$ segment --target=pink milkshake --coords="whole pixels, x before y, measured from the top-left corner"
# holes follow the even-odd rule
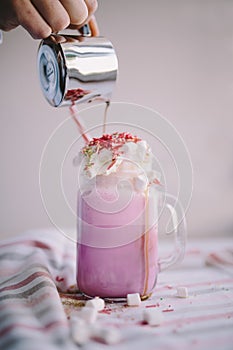
[[[153,168],[153,157],[150,149],[146,142],[127,133],[116,133],[111,135],[105,135],[101,138],[92,140],[82,151],[81,175],[80,180],[80,189],[78,199],[78,232],[77,255],[77,281],[80,291],[89,296],[96,296],[114,298],[126,297],[127,293],[138,293],[142,296],[148,295],[153,289],[156,283],[158,271],[157,227],[158,209],[158,201],[156,173]]]

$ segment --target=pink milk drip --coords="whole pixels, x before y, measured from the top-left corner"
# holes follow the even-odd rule
[[[140,293],[141,296],[149,294],[153,289],[156,283],[158,271],[157,226],[157,197],[153,185],[146,191],[139,192],[135,191],[129,186],[120,188],[113,187],[114,175],[108,176],[99,176],[95,187],[88,192],[79,193],[78,204],[78,219],[77,268],[77,280],[78,286],[81,292],[89,296],[96,296],[114,298],[126,297],[127,293]]]

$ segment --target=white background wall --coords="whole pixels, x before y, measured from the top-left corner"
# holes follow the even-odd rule
[[[189,235],[232,235],[233,231],[233,53],[233,1],[229,0],[117,0],[99,0],[99,7],[97,17],[102,35],[112,40],[118,54],[120,75],[113,100],[138,103],[157,110],[173,123],[183,137],[191,155],[194,171],[194,188],[192,201],[188,213]],[[1,170],[0,193],[0,234],[2,238],[17,234],[27,229],[47,226],[51,225],[41,201],[38,180],[38,171],[41,154],[45,143],[56,126],[68,116],[67,109],[57,109],[50,107],[43,97],[40,91],[36,68],[37,41],[32,40],[22,28],[4,34],[4,42],[0,47],[0,124],[0,152]]]

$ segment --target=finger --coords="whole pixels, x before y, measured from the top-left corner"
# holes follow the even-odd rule
[[[92,16],[89,22],[82,25],[76,26],[78,25],[69,25],[69,27],[70,29],[79,30],[80,33],[85,36],[86,34],[84,29],[85,24],[87,24],[89,25],[90,33],[91,36],[98,36],[99,34],[99,29],[96,21],[94,17],[93,19],[94,16]],[[88,34],[87,36],[89,36]]]
[[[19,6],[16,6],[16,13],[19,24],[23,26],[31,35],[34,39],[40,39],[48,37],[51,33],[51,28],[44,20],[30,1],[26,0],[21,0]]]
[[[66,38],[64,36],[57,34],[54,36],[55,35],[51,35],[51,37],[50,37],[52,41],[56,44],[58,43],[61,44],[66,42]]]
[[[82,22],[78,28],[79,28],[86,24],[87,23],[89,23],[90,26],[92,26],[93,31],[92,35],[95,36],[99,35],[99,32],[97,23],[94,16],[93,15],[93,13],[97,10],[98,6],[97,0],[85,0],[86,5],[88,10],[88,17]],[[92,18],[92,16],[93,17],[93,21]],[[94,33],[96,34],[93,34]]]
[[[77,1],[69,0],[60,0],[61,3],[66,10],[69,16],[71,24],[80,25],[88,18],[88,9],[86,4],[84,0],[75,0]]]
[[[89,18],[94,14],[98,7],[98,4],[97,0],[84,0],[86,4],[88,11],[88,18]]]
[[[0,3],[0,29],[5,30],[3,31],[8,31],[12,29],[17,27],[19,25],[16,13],[14,7],[10,4],[8,0],[1,0]]]
[[[48,0],[44,1],[38,0],[32,0],[32,2],[40,14],[46,22],[49,25],[53,32],[57,32],[64,29],[68,26],[70,22],[70,18],[65,8],[64,8],[59,0]]]
[[[91,31],[92,36],[99,36],[99,30],[97,22],[95,16],[91,16],[91,17],[88,23]]]

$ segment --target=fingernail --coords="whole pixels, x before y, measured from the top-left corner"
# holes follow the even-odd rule
[[[88,24],[83,25],[80,29],[79,29],[82,35],[85,36],[90,36],[91,34],[90,28]]]

